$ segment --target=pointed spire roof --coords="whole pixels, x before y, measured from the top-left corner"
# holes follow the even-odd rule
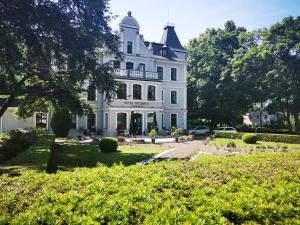
[[[185,52],[185,49],[181,44],[177,35],[175,31],[175,27],[174,24],[166,24],[164,28],[164,32],[161,39],[160,43],[163,44],[172,49],[184,50]]]

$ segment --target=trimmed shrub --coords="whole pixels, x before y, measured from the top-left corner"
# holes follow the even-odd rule
[[[236,139],[241,139],[244,133],[236,133],[226,132],[218,131],[214,133],[214,137],[217,138],[221,138]]]
[[[99,143],[99,147],[102,152],[116,152],[118,147],[118,143],[114,138],[110,137],[104,137],[106,138],[102,138]]]
[[[292,133],[288,131],[290,130],[284,129],[273,129],[264,127],[262,128],[256,128],[255,132],[256,131],[258,133],[265,133],[280,134],[294,134],[292,131]]]
[[[50,124],[52,130],[56,137],[67,137],[72,123],[71,117],[69,112],[67,109],[63,108],[64,109],[59,109],[55,111],[54,111]]]
[[[31,146],[37,141],[37,133],[33,130],[28,130],[19,129],[8,132],[6,136],[1,138],[1,145],[0,149],[1,159],[2,162],[12,158],[24,151]]]
[[[259,141],[276,142],[280,142],[294,144],[300,144],[300,135],[296,135],[278,134],[260,133],[257,134],[258,140]]]
[[[256,144],[256,143],[258,139],[256,134],[248,133],[247,133],[243,135],[242,138],[243,141],[248,144]]]

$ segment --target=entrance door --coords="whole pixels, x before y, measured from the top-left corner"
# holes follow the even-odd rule
[[[142,135],[142,114],[138,113],[135,113],[134,116],[135,129],[134,133],[137,135]]]

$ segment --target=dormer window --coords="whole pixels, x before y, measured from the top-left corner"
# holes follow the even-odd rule
[[[129,54],[133,54],[133,42],[131,41],[127,41],[127,53]]]
[[[167,49],[163,49],[162,51],[162,55],[165,57],[167,57],[167,53],[168,53]]]

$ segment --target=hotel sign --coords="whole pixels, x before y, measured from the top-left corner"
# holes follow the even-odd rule
[[[149,102],[141,101],[124,101],[124,105],[130,105],[130,107],[138,107],[143,108],[144,106],[148,106],[150,105]]]

